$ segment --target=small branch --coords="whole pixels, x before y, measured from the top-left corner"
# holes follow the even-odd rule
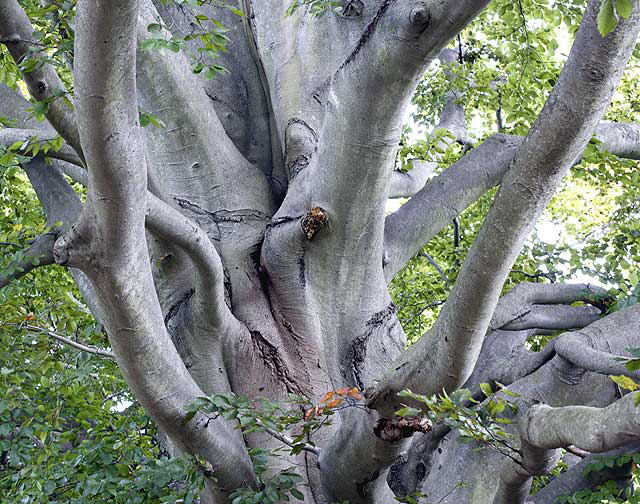
[[[256,418],[256,423],[263,427],[268,434],[292,448],[299,446],[299,442],[297,445],[292,438],[282,433],[276,431],[266,426],[260,419]],[[320,456],[321,451],[320,448],[314,446],[308,443],[304,443],[301,449],[308,452],[312,453],[317,456]]]
[[[8,285],[11,281],[19,279],[34,269],[40,266],[50,265],[55,263],[53,255],[53,247],[57,237],[56,233],[51,232],[40,236],[36,239],[32,245],[22,252],[22,257],[8,266],[10,272],[6,274],[0,274],[0,289]]]
[[[530,279],[539,280],[540,278],[544,278],[548,279],[551,283],[555,283],[556,279],[556,275],[561,272],[555,271],[544,273],[545,272],[530,273],[520,270],[512,269],[510,273],[517,273],[522,275]]]
[[[419,256],[426,258],[429,263],[433,266],[444,281],[446,285],[450,284],[450,281],[442,269],[429,253],[424,252]]]
[[[52,331],[39,327],[26,324],[17,324],[11,323],[6,325],[12,326],[32,332],[44,334],[60,342],[73,347],[84,352],[115,360],[115,357],[112,352],[107,351],[77,342],[69,338]]]
[[[24,147],[16,152],[23,153],[27,152],[29,147],[39,143],[41,144],[49,142],[58,137],[58,135],[47,131],[15,128],[8,128],[4,129],[0,129],[0,145],[7,147],[17,142],[22,142]],[[50,158],[63,160],[78,166],[82,166],[82,161],[73,149],[65,144],[58,150],[51,148],[43,155]]]
[[[568,452],[581,458],[585,458],[586,456],[590,455],[590,452],[585,451],[578,448],[572,445],[570,445],[564,448]]]

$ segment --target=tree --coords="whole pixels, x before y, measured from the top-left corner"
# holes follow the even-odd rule
[[[532,94],[546,104],[529,124],[536,103],[519,102],[517,93],[494,105],[501,131],[472,146],[460,89],[492,90],[492,99],[513,88],[490,75],[490,63],[464,74],[485,47],[471,40],[467,57],[447,46],[475,18],[493,14],[519,26],[531,60],[544,67],[528,29],[523,5],[549,13],[545,2],[500,3],[489,10],[487,1],[242,1],[240,10],[212,1],[39,2],[4,0],[0,3],[0,39],[6,47],[2,93],[4,164],[21,164],[47,214],[47,228],[0,278],[4,286],[38,266],[56,263],[69,269],[88,307],[108,334],[110,351],[66,340],[116,361],[135,397],[168,438],[169,450],[192,455],[206,483],[203,502],[278,502],[286,497],[311,502],[393,502],[395,494],[408,499],[423,491],[431,502],[526,502],[534,477],[554,468],[561,447],[581,454],[638,450],[640,416],[634,393],[619,397],[620,385],[634,389],[639,304],[613,311],[606,291],[584,284],[521,282],[501,298],[506,280],[536,222],[569,171],[584,155],[640,159],[640,125],[601,121],[631,57],[640,28],[640,8],[636,0],[594,0],[554,9],[571,23],[583,17],[564,67]],[[399,271],[462,212],[496,186],[500,187],[455,277],[432,327],[409,348],[387,285]],[[429,65],[438,58],[442,65],[432,84],[447,83],[429,163],[414,162],[412,171],[395,170],[405,111]],[[557,495],[596,484],[572,468],[536,495],[535,502],[551,502]],[[399,210],[385,217],[387,196],[412,196]],[[551,332],[554,337],[537,353],[527,346],[532,336]],[[256,455],[288,446],[289,451],[262,466]],[[453,156],[459,158],[432,180],[428,174]],[[436,107],[423,87],[421,114]],[[33,103],[22,99],[17,81],[23,82]],[[262,409],[242,398],[268,398]],[[87,186],[82,199],[68,180]],[[631,257],[639,255],[637,243],[628,245]],[[472,446],[452,441],[471,436]]]

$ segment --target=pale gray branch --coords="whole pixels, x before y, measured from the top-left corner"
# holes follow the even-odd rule
[[[397,211],[387,217],[385,221],[385,276],[389,282],[409,259],[419,252],[425,244],[446,226],[466,208],[498,183],[506,172],[522,140],[518,137],[500,135],[493,136],[467,154],[440,175],[430,180],[426,186]]]
[[[8,324],[31,332],[44,334],[53,339],[82,351],[88,353],[111,359],[115,359],[113,353],[93,346],[81,343],[61,335],[56,332],[43,328],[26,324]]]
[[[437,164],[415,160],[412,163],[412,169],[406,172],[395,170],[392,174],[390,180],[388,198],[392,199],[397,198],[406,198],[412,196],[422,189],[432,175]]]
[[[225,301],[223,267],[219,254],[209,238],[202,229],[178,211],[151,194],[147,192],[147,201],[148,209],[146,219],[146,224],[149,230],[176,244],[190,256],[197,270],[196,287],[196,319],[201,320],[207,320],[210,325],[210,330],[217,334],[218,339],[229,330],[229,326],[235,319]]]
[[[21,73],[32,97],[38,101],[47,101],[49,105],[46,115],[50,123],[67,142],[71,145],[78,155],[82,157],[82,151],[73,111],[62,99],[56,98],[55,93],[60,92],[65,93],[66,89],[52,64],[45,63],[35,67],[32,71]],[[25,12],[20,6],[16,0],[4,0],[0,5],[0,37],[19,67],[28,57],[38,58],[43,56],[37,52],[31,52],[32,47],[31,41],[34,30]]]
[[[40,236],[26,249],[18,253],[18,258],[6,267],[9,271],[0,275],[0,289],[6,286],[12,281],[20,278],[28,273],[37,267],[54,264],[53,249],[54,244],[57,238],[56,234],[50,232]]]
[[[18,142],[22,142],[23,146],[15,152],[21,153],[25,153],[28,147],[37,144],[43,145],[59,136],[58,135],[40,130],[35,130],[11,128],[0,129],[0,144],[6,147]],[[50,147],[44,156],[48,157],[63,160],[82,167],[82,161],[73,149],[67,145],[63,145],[59,150]],[[40,148],[40,152],[45,152]]]

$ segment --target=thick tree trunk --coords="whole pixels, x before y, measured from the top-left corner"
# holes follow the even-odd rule
[[[187,404],[198,396],[229,393],[286,402],[292,393],[317,403],[327,391],[349,386],[367,393],[367,404],[344,410],[312,439],[319,449],[273,459],[270,473],[295,465],[305,480],[305,502],[392,503],[392,488],[403,495],[423,489],[433,502],[491,502],[510,490],[526,497],[532,475],[546,466],[560,446],[582,442],[570,431],[558,439],[558,421],[575,410],[533,411],[512,425],[523,447],[533,446],[515,471],[503,453],[455,443],[458,433],[441,425],[411,441],[412,430],[399,429],[393,415],[400,403],[396,393],[408,387],[423,394],[500,381],[520,396],[516,402],[524,414],[534,405],[606,407],[617,400],[615,386],[603,373],[620,370],[612,356],[632,346],[629,328],[637,323],[637,309],[605,317],[593,306],[572,307],[571,302],[592,302],[590,287],[523,285],[498,302],[504,280],[535,221],[594,131],[611,151],[637,160],[640,142],[637,125],[597,125],[619,81],[638,34],[638,9],[604,40],[596,30],[597,0],[591,0],[573,53],[545,109],[526,139],[495,135],[425,186],[429,166],[417,166],[411,177],[393,172],[405,107],[426,68],[456,34],[489,3],[483,0],[429,2],[390,0],[345,3],[342,13],[311,19],[305,7],[286,18],[287,0],[241,1],[244,17],[206,4],[195,10],[148,0],[120,0],[106,4],[79,0],[74,71],[76,113],[52,107],[48,120],[69,145],[57,153],[60,168],[44,174],[37,159],[25,167],[50,218],[60,214],[65,224],[59,235],[34,242],[33,252],[73,268],[87,302],[106,328],[118,363],[138,400],[180,450],[201,456],[210,467],[203,503],[225,503],[236,488],[261,486],[249,456],[249,448],[277,448],[287,439],[263,433],[243,436],[233,422],[200,414],[187,423]],[[386,285],[405,263],[460,212],[503,179],[504,184],[434,328],[409,350]],[[196,14],[218,19],[230,28],[231,46],[219,61],[231,72],[209,82],[192,72],[185,54],[141,50],[149,24],[162,21],[164,38],[193,29]],[[20,58],[29,24],[15,0],[1,2],[0,36]],[[584,332],[562,335],[540,354],[527,351],[525,341],[533,332],[587,327]],[[16,129],[0,131],[0,142],[53,133],[52,129],[24,121]],[[451,98],[440,122],[465,139],[464,111]],[[53,69],[45,64],[30,84],[34,90],[61,86]],[[20,116],[26,106],[12,91],[2,87],[4,115]],[[603,445],[609,451],[628,439],[617,432],[626,429],[636,441],[640,433],[637,423],[618,426]],[[61,172],[89,185],[83,209]],[[140,129],[137,107],[160,118],[167,127]],[[384,217],[387,197],[416,195],[394,215]],[[594,343],[589,335],[605,327],[607,347]],[[590,415],[610,415],[612,410],[588,410]],[[610,408],[629,408],[628,400]]]

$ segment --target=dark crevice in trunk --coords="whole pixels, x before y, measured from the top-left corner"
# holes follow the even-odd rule
[[[376,313],[365,323],[366,329],[365,333],[355,338],[350,345],[347,351],[344,368],[350,370],[354,381],[357,387],[361,390],[366,390],[366,385],[362,376],[366,358],[368,341],[370,337],[376,329],[387,324],[396,313],[396,308],[392,302],[385,309]]]
[[[306,283],[305,261],[304,252],[302,256],[298,258],[299,274],[300,286],[305,289]]]
[[[358,42],[352,51],[338,68],[333,76],[328,77],[323,83],[318,86],[312,94],[313,99],[321,104],[323,103],[321,98],[329,89],[332,79],[342,71],[347,66],[354,61],[357,56],[370,39],[374,33],[381,20],[391,6],[396,0],[385,0],[381,5],[377,12],[365,29]]]
[[[285,387],[288,393],[302,395],[306,395],[303,390],[292,376],[277,347],[270,342],[258,331],[250,331],[253,344],[257,349],[261,358],[266,366],[279,380]]]

